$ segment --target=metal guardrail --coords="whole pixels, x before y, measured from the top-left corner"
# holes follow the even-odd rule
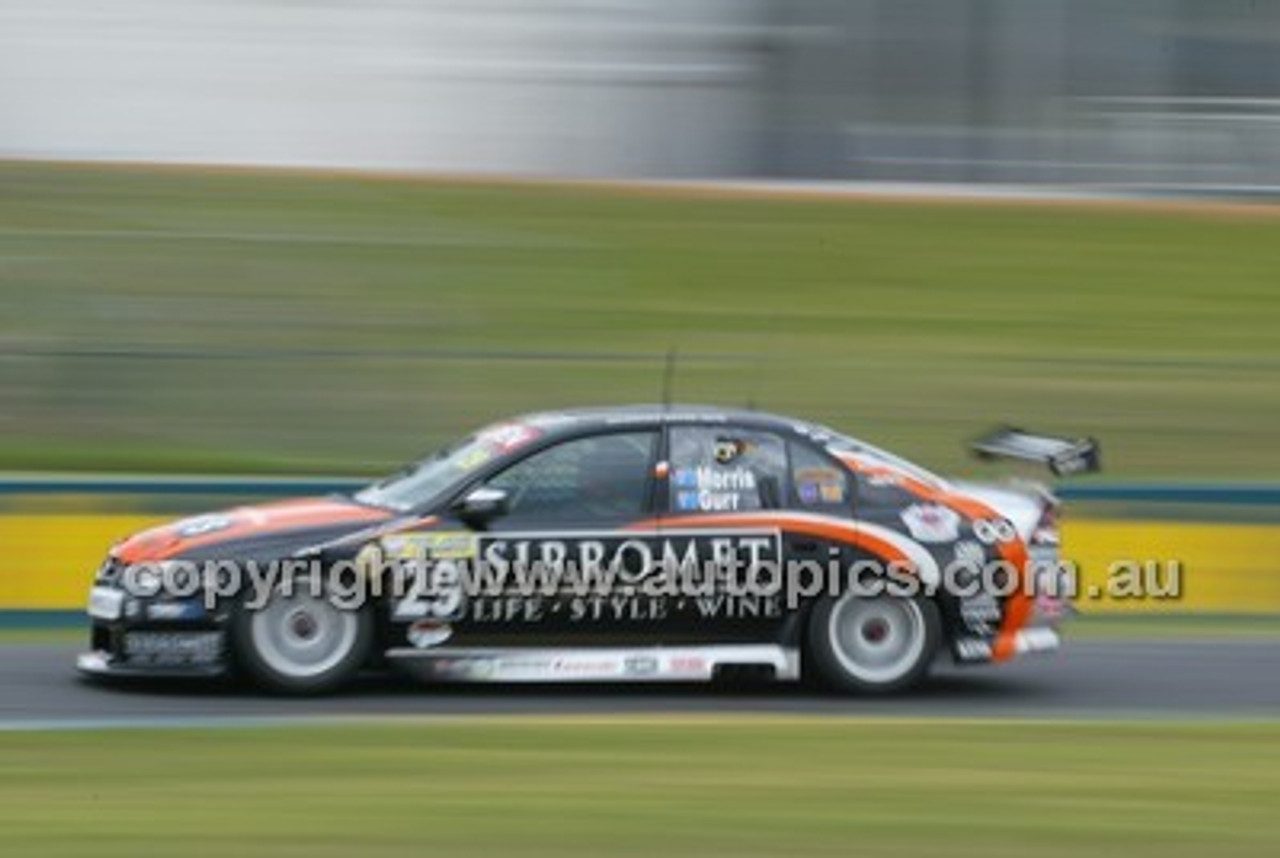
[[[370,479],[348,478],[264,478],[242,477],[169,477],[103,476],[99,477],[18,476],[0,478],[0,495],[46,495],[50,494],[113,495],[141,494],[152,495],[222,495],[280,497],[348,492],[368,484]]]
[[[1056,489],[1056,493],[1065,500],[1084,501],[1100,501],[1252,506],[1280,506],[1280,485],[1195,484],[1133,483],[1127,484],[1084,486],[1064,486]]]

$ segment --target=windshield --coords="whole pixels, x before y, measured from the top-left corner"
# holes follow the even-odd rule
[[[540,430],[527,424],[508,423],[490,426],[454,445],[443,449],[412,464],[355,494],[355,499],[360,503],[403,511],[418,507],[452,490],[456,484],[487,463],[531,442],[541,435]]]

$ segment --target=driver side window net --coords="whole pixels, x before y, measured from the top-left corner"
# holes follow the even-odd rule
[[[657,433],[629,433],[594,436],[567,441],[535,454],[495,476],[487,485],[507,492],[510,516],[526,521],[549,522],[622,520],[641,516],[645,512],[649,476]]]
[[[722,513],[778,508],[783,505],[787,467],[786,449],[782,439],[772,434],[725,426],[721,427],[675,427],[670,431],[671,461],[669,508],[673,513]]]

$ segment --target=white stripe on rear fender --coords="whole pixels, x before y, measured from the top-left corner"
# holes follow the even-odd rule
[[[891,544],[905,555],[913,565],[922,582],[927,586],[937,588],[941,583],[941,575],[936,560],[921,544],[901,533],[879,525],[855,519],[852,524],[859,530]]]

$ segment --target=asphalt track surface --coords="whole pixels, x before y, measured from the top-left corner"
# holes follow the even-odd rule
[[[727,687],[700,685],[422,685],[396,675],[368,675],[342,694],[309,700],[264,696],[230,682],[104,684],[81,679],[71,666],[78,647],[67,644],[0,644],[0,729],[118,726],[232,725],[316,717],[421,716],[706,713],[761,713],[822,716],[1088,719],[1099,718],[1200,718],[1267,719],[1280,717],[1280,639],[1203,641],[1071,641],[1058,653],[1028,657],[1007,665],[957,668],[941,662],[925,688],[890,700],[832,696],[789,683]]]

